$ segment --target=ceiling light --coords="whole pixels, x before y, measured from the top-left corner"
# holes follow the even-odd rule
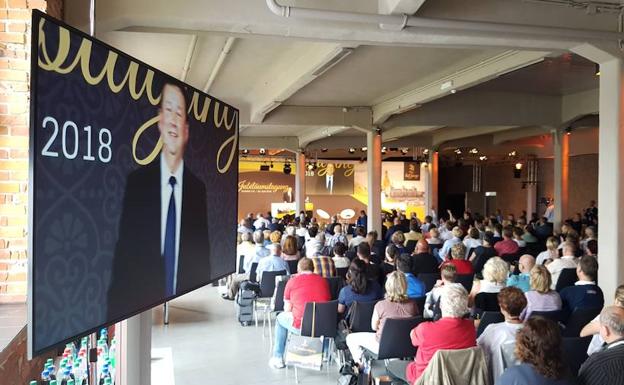
[[[355,153],[356,150],[354,149],[356,148],[350,147],[348,151],[352,154]]]
[[[429,153],[429,149],[424,149],[423,152],[424,155],[428,155]]]
[[[264,148],[260,148],[259,150],[259,154],[262,155],[266,155],[266,149]]]
[[[327,148],[323,148],[322,147],[321,152],[323,152],[323,153],[328,151],[328,149]]]
[[[512,150],[512,151],[508,153],[508,156],[511,157],[515,157],[517,154],[516,150]]]
[[[247,149],[243,149],[242,152],[242,154],[246,155],[249,154],[249,150]]]
[[[515,165],[515,169],[517,170],[521,170],[523,166],[522,163],[516,163]]]
[[[478,149],[477,148],[473,148],[468,152],[472,154],[476,154],[478,153]]]
[[[450,93],[451,91],[451,94],[454,94],[458,91],[455,89],[451,89]]]
[[[403,148],[399,151],[404,155],[406,155],[409,151],[409,149],[405,148]]]
[[[487,156],[483,155],[479,157],[479,160],[484,161],[486,161],[488,159]]]
[[[291,170],[292,171],[290,163],[285,163],[283,167],[283,173],[287,175],[291,174]]]
[[[458,148],[453,151],[458,155],[462,154],[462,153],[461,149]]]
[[[595,76],[600,76],[601,74],[600,70],[600,66],[597,62],[595,65]]]
[[[452,80],[448,81],[447,81],[441,84],[440,87],[441,90],[451,89],[452,88],[454,83],[453,82]]]
[[[365,152],[369,149],[366,147],[362,147],[361,150],[363,152]]]
[[[382,147],[381,152],[382,154],[386,154],[387,150],[387,149],[386,147]]]

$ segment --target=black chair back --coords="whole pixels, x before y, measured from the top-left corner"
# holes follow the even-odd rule
[[[300,252],[302,250],[305,244],[305,237],[303,236],[298,236],[297,239],[297,248]]]
[[[334,338],[336,336],[338,319],[338,300],[326,302],[317,302],[314,307],[312,302],[306,303],[301,326],[301,336],[316,337],[322,336]],[[314,317],[315,319],[314,335],[312,335],[312,323]],[[315,306],[315,317],[312,313]]]
[[[405,244],[404,250],[405,248],[405,253],[411,254],[414,251],[417,241],[413,240],[408,240]]]
[[[497,297],[499,293],[488,293],[482,292],[475,295],[474,306],[479,312],[479,313],[484,312],[500,312],[500,308]]]
[[[253,263],[252,263],[249,274],[249,280],[252,282],[257,282],[257,277],[256,273],[258,265],[258,264],[259,263],[255,262]]]
[[[600,313],[601,309],[599,308],[589,309],[576,309],[573,311],[565,324],[562,335],[564,337],[578,337],[582,328],[594,319]]]
[[[348,271],[348,267],[344,267],[346,268],[336,268],[337,277],[339,277],[345,279],[346,279],[346,275]]]
[[[503,314],[499,312],[489,311],[484,311],[481,316],[479,325],[477,329],[477,337],[479,337],[487,327],[488,325],[497,323],[504,322],[504,318]]]
[[[410,298],[411,301],[415,302],[419,311],[419,314],[422,316],[424,312],[424,309],[426,300],[426,296],[421,296],[423,297]]]
[[[349,311],[350,313],[350,317],[349,321],[351,328],[351,332],[375,332],[371,327],[371,321],[375,305],[379,301],[361,302],[355,301],[351,306]]]
[[[245,257],[246,256],[242,255],[240,256],[239,256],[238,273],[239,274],[243,274],[244,272],[244,267]]]
[[[563,338],[563,342],[562,346],[563,352],[563,362],[567,364],[571,372],[575,378],[581,366],[586,360],[588,358],[587,354],[587,350],[593,336],[581,337],[571,337]]]
[[[330,291],[331,299],[332,300],[337,300],[340,291],[344,285],[344,281],[343,278],[339,277],[327,277],[325,278],[328,282]]]
[[[534,317],[541,317],[549,319],[553,321],[558,322],[562,321],[563,315],[562,311],[558,310],[554,310],[556,311],[532,311],[529,318]]]
[[[288,280],[288,276],[284,276],[283,279],[277,282],[275,292],[274,299],[273,312],[280,312],[284,310],[284,295],[286,284]]]
[[[408,358],[413,358],[416,353],[416,348],[411,344],[410,332],[419,324],[424,321],[422,317],[413,317],[411,318],[398,319],[390,318],[386,319],[380,338],[377,359]]]
[[[514,254],[504,254],[500,256],[503,260],[511,265],[516,265],[518,262],[521,255],[522,254],[516,253],[512,253]]]
[[[455,282],[458,283],[462,284],[466,290],[470,293],[473,284],[474,278],[474,274],[462,274],[460,275],[456,275],[456,279]]]
[[[440,273],[419,273],[417,276],[419,280],[421,280],[425,286],[425,290],[426,292],[430,292],[433,288],[438,280],[441,279]]]
[[[345,256],[351,261],[353,261],[356,257],[357,259],[357,252],[354,250],[347,250],[349,251],[345,252]]]
[[[289,269],[289,273],[292,274],[296,274],[298,270],[297,264],[298,266],[298,260],[288,260],[287,262],[286,260]]]
[[[576,273],[576,268],[566,268],[561,271],[558,279],[556,285],[556,291],[559,292],[563,289],[567,287],[572,286],[578,281],[578,277]]]
[[[272,297],[275,291],[276,283],[276,277],[281,275],[285,275],[288,273],[284,270],[279,271],[266,271],[262,273],[260,285],[260,293],[259,297],[264,298],[268,298]]]

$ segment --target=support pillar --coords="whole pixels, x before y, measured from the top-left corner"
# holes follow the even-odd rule
[[[624,282],[624,239],[621,234],[624,223],[624,179],[622,175],[624,168],[624,94],[624,59],[620,58],[600,63],[601,74],[600,79],[599,104],[600,121],[599,126],[599,170],[598,187],[599,221],[602,224],[599,229],[598,247],[600,268],[599,273],[599,283],[607,299],[612,297],[618,285]]]
[[[559,231],[562,223],[566,218],[568,205],[569,181],[569,135],[561,130],[557,130],[553,132],[554,156],[554,227],[555,231]]]
[[[423,170],[423,174],[425,178],[425,216],[430,214],[433,206],[432,201],[432,161],[433,151],[430,150],[427,161]]]
[[[367,210],[368,220],[368,231],[376,230],[381,238],[382,223],[381,218],[381,175],[382,171],[381,134],[376,132],[367,132],[367,162],[368,184],[368,206]]]
[[[119,323],[119,359],[117,362],[117,372],[116,377],[120,384],[134,384],[149,385],[151,382],[151,344],[152,322],[152,309],[146,311]]]
[[[297,216],[301,211],[305,211],[305,194],[306,196],[305,187],[305,155],[302,151],[296,152],[296,170],[295,191],[296,213]]]
[[[431,210],[436,212],[436,214],[439,209],[438,200],[438,190],[439,162],[438,164],[439,158],[439,154],[437,150],[431,154],[431,166],[430,164],[431,172],[431,187],[430,191],[431,197]],[[431,212],[428,213],[430,216]]]
[[[482,167],[480,164],[476,163],[474,165],[473,163],[472,186],[472,192],[481,192],[482,186]]]

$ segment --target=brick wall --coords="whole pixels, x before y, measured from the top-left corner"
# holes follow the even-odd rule
[[[27,237],[28,171],[28,130],[29,102],[31,10],[36,9],[46,11],[54,17],[62,18],[63,0],[0,0],[0,303],[13,302],[24,302],[26,298],[27,264]]]

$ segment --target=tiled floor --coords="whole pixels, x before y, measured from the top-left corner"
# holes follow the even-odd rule
[[[226,385],[295,384],[294,370],[274,370],[267,365],[270,356],[268,335],[263,339],[261,325],[257,328],[253,327],[243,327],[235,320],[234,303],[220,298],[215,288],[208,286],[172,301],[170,309],[170,325],[162,326],[162,306],[154,311],[154,325],[152,335],[152,348],[171,347],[174,365],[175,383],[179,385],[200,385],[211,384]],[[304,385],[323,385],[336,384],[338,376],[336,364],[332,364],[328,373],[324,368],[322,372],[299,370],[300,383]]]
[[[26,304],[0,304],[0,351],[2,351],[8,344],[26,324],[27,320],[27,309]]]

